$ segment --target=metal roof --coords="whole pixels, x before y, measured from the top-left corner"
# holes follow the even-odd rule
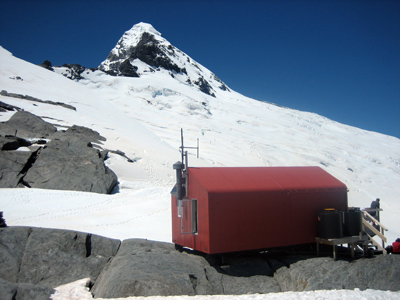
[[[346,185],[321,168],[313,167],[225,167],[189,168],[189,176],[194,176],[207,191],[216,193],[227,192],[251,192],[274,191],[287,191],[292,193],[297,192],[334,190],[347,190]]]

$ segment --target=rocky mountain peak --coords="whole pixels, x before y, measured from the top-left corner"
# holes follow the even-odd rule
[[[140,77],[148,73],[158,72],[167,73],[172,77],[184,84],[195,86],[198,90],[215,98],[215,90],[229,91],[229,88],[210,71],[196,62],[183,52],[175,47],[162,36],[152,25],[145,23],[140,23],[135,25],[129,30],[125,32],[116,45],[111,51],[105,61],[100,64],[99,69],[113,76]]]

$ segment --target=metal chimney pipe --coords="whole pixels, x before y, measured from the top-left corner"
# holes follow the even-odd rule
[[[182,175],[182,171],[184,168],[184,164],[178,161],[173,165],[173,169],[177,170],[176,171],[176,185],[177,197],[176,195],[177,200],[181,200],[183,199],[182,186],[183,182]]]

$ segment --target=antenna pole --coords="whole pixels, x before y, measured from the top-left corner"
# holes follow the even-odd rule
[[[188,162],[187,161],[188,155],[187,151],[184,150],[187,149],[197,149],[197,158],[199,158],[199,138],[197,138],[197,147],[185,147],[184,144],[183,134],[183,130],[181,127],[181,148],[180,146],[181,154],[181,160],[183,165],[184,163],[184,170],[186,170],[188,166]]]
[[[181,152],[181,161],[183,165],[184,163],[184,147],[183,134],[183,130],[181,127],[181,148],[180,146]]]

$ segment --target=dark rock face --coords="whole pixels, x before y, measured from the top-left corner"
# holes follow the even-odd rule
[[[14,93],[9,93],[5,90],[0,91],[0,95],[20,99],[36,102],[49,104],[52,105],[62,106],[62,107],[77,111],[76,110],[76,108],[68,104],[56,101],[48,100],[43,100],[27,95],[18,94]],[[9,110],[22,110],[17,107],[13,107],[12,105],[13,109],[6,109]]]
[[[57,132],[53,125],[30,113],[22,111],[14,114],[10,120],[0,124],[0,188],[28,187],[65,190],[72,190],[102,193],[111,193],[117,182],[117,175],[104,165],[105,156],[99,149],[94,148],[92,143],[100,143],[106,139],[96,132],[88,128],[74,125],[64,132]],[[29,147],[28,151],[17,151],[22,146]]]
[[[130,63],[130,59],[126,59],[124,62],[123,61],[119,67],[119,71],[121,76],[130,77],[139,77],[138,73],[137,72],[138,68]]]
[[[89,146],[87,142],[75,137],[66,137],[65,139],[53,140],[47,144],[47,147],[41,150],[34,164],[28,171],[23,180],[28,187],[37,188],[84,191],[100,193],[110,193],[117,182],[117,177],[110,169],[105,166],[99,151]]]
[[[152,34],[145,32],[142,36],[140,41],[134,49],[130,56],[130,59],[135,59],[137,58],[151,66],[155,68],[163,68],[167,70],[172,71],[179,73],[187,74],[185,68],[181,68],[171,61],[171,60],[165,53],[165,49],[161,49],[159,44]]]
[[[54,292],[53,288],[80,278],[91,278],[95,281],[109,259],[115,255],[120,245],[120,241],[90,234],[78,232],[62,230],[22,227],[8,227],[0,229],[0,259],[2,267],[0,269],[0,298],[5,300],[12,299],[47,299]]]
[[[215,74],[213,74],[214,80],[215,80],[221,84],[219,87],[221,90],[226,91],[230,91],[230,90],[226,85],[226,84],[219,79]]]
[[[44,138],[56,132],[56,128],[50,123],[44,121],[39,117],[31,113],[24,111],[19,111],[12,116],[7,122],[0,123],[0,135],[5,136],[13,136],[35,138]]]
[[[3,213],[4,212],[0,211],[0,227],[7,227],[7,225],[5,219],[3,217]]]
[[[0,101],[0,112],[13,111],[18,111],[22,110],[22,109],[16,106],[11,105],[4,103],[5,102]]]
[[[67,68],[67,70],[63,75],[69,79],[74,80],[80,80],[84,78],[82,75],[82,74],[86,69],[85,67],[78,64],[64,64],[63,67]]]
[[[29,300],[33,299],[38,300],[46,300],[50,299],[50,296],[55,293],[54,289],[49,287],[38,285],[26,283],[12,283],[1,278],[0,279],[0,299],[9,300]]]
[[[125,297],[133,295],[153,296],[158,295],[185,295],[208,294],[221,294],[222,290],[217,281],[215,284],[207,279],[205,268],[209,265],[203,257],[191,255],[177,252],[172,244],[163,243],[144,240],[133,239],[123,241],[119,250],[116,256],[106,267],[93,287],[92,292],[96,297],[110,298],[117,297]],[[212,268],[206,271],[217,273]]]
[[[345,261],[335,261],[330,258],[317,258],[301,260],[287,268],[287,267],[279,269],[274,276],[279,283],[282,291],[303,291],[341,289],[352,289],[359,288],[363,290],[367,289],[388,290],[396,291],[400,290],[400,255],[380,255],[373,258],[363,258],[351,262]]]
[[[8,136],[4,137],[0,136],[0,150],[16,150],[21,147],[27,147],[32,145],[33,144],[29,141],[22,138],[20,138],[12,136]]]
[[[203,77],[199,77],[197,81],[194,82],[195,84],[199,86],[200,91],[213,97],[215,97],[215,95],[212,91],[212,87],[210,85]]]
[[[39,64],[39,66],[51,71],[55,71],[54,70],[52,66],[52,64],[49,60],[45,60],[43,63]]]
[[[208,258],[189,252],[180,252],[175,249],[173,244],[137,239],[129,239],[122,242],[112,239],[86,233],[64,230],[22,227],[0,228],[0,298],[6,300],[35,299],[47,299],[57,286],[85,278],[90,278],[91,293],[97,298],[116,298],[132,296],[205,295],[225,294],[230,295],[264,293],[291,291],[301,291],[360,288],[361,290],[370,289],[400,291],[400,255],[380,255],[373,258],[363,258],[352,261],[341,260],[335,261],[331,258],[294,255],[260,253],[236,255],[225,258],[223,265],[218,258]]]
[[[187,74],[187,73],[185,68],[181,68],[170,59],[167,54],[173,54],[174,51],[172,45],[169,45],[169,49],[159,43],[151,33],[144,32],[136,46],[129,47],[128,49],[120,49],[120,55],[118,56],[112,53],[106,58],[110,61],[110,69],[106,72],[111,75],[118,76],[139,77],[137,71],[137,67],[131,64],[132,60],[138,59],[155,69],[161,68],[177,73]],[[125,58],[122,63],[119,61],[124,58]],[[101,66],[100,69],[104,69]]]
[[[7,188],[24,187],[19,185],[21,180],[24,175],[22,171],[28,162],[28,161],[31,156],[31,152],[16,152],[0,151],[0,188]]]

